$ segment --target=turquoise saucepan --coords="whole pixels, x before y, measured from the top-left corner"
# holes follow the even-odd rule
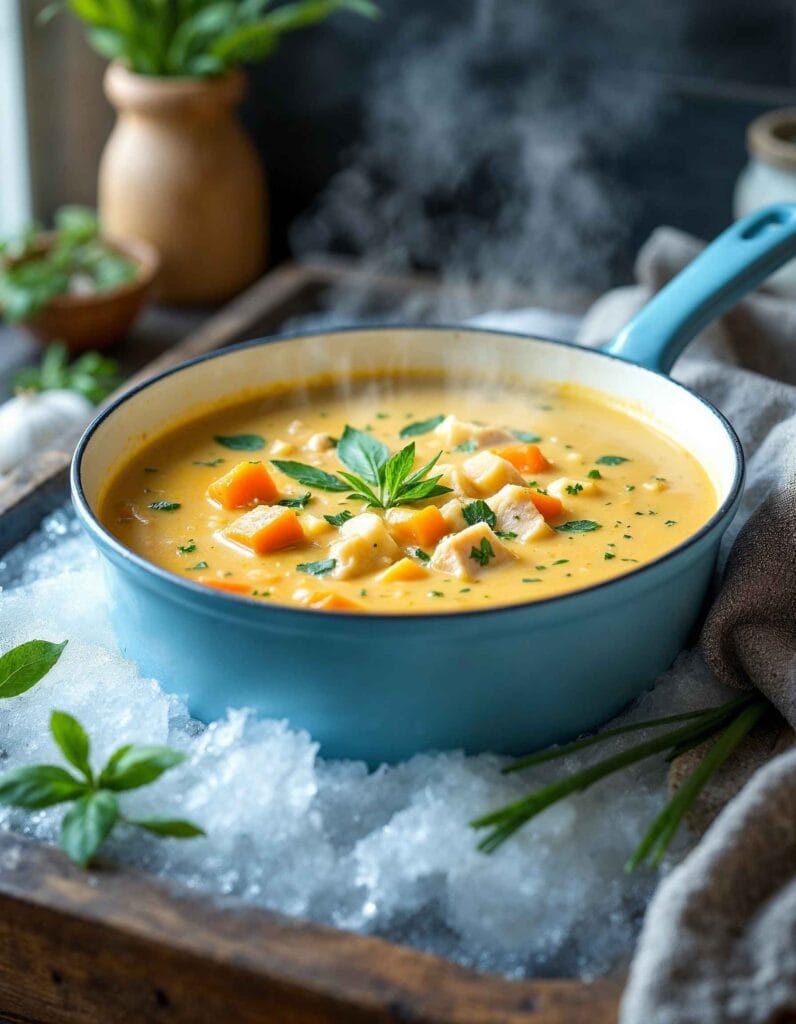
[[[183,364],[126,393],[96,418],[79,442],[72,468],[72,491],[77,514],[103,557],[111,616],[122,650],[169,689],[185,695],[192,713],[205,720],[222,715],[228,706],[247,706],[309,730],[329,756],[390,762],[433,747],[518,753],[573,736],[606,720],[651,684],[683,648],[700,612],[721,538],[738,506],[743,480],[743,457],[735,432],[715,408],[664,374],[693,334],[796,252],[796,206],[781,205],[757,213],[728,229],[648,305],[603,353],[545,339],[468,328],[418,327],[360,328],[253,341]],[[310,365],[314,373],[381,370],[386,366],[438,369],[463,365],[483,371],[581,383],[634,403],[698,458],[713,480],[720,500],[717,512],[698,532],[667,554],[612,581],[547,600],[471,612],[428,615],[356,615],[268,605],[207,588],[153,566],[125,547],[105,530],[95,514],[101,489],[114,467],[151,434],[218,399],[273,382],[300,380]]]

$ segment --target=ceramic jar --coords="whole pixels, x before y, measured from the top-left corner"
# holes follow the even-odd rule
[[[113,237],[143,238],[159,250],[162,262],[157,295],[162,301],[183,304],[220,302],[234,295],[259,275],[265,265],[267,200],[263,173],[256,152],[237,120],[236,109],[244,93],[245,80],[241,71],[206,79],[149,77],[133,73],[117,62],[108,67],[105,78],[105,93],[119,115],[103,154],[99,174],[99,211],[104,232]]]

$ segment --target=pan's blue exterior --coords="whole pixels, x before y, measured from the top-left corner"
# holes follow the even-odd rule
[[[112,619],[124,653],[173,690],[184,693],[193,714],[206,720],[220,716],[228,706],[251,706],[264,715],[288,718],[320,741],[324,755],[364,759],[372,764],[405,758],[423,749],[442,748],[518,753],[569,738],[601,723],[628,703],[668,667],[687,642],[710,583],[721,537],[739,507],[744,466],[737,438],[718,412],[712,411],[733,443],[737,462],[734,480],[718,513],[699,532],[668,554],[615,580],[563,596],[521,605],[462,613],[408,616],[323,613],[247,601],[181,580],[131,554],[102,529],[82,491],[81,461],[94,429],[115,411],[113,406],[89,427],[77,450],[72,471],[73,496],[79,516],[104,557]],[[617,338],[607,351],[658,371],[667,370],[692,333],[796,252],[796,205],[779,205],[734,225],[661,292]]]

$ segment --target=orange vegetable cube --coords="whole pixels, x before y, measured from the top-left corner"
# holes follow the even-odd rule
[[[328,611],[346,610],[357,611],[362,610],[362,606],[358,603],[342,595],[332,592],[321,591],[313,593],[307,598],[306,603],[309,607]]]
[[[562,514],[563,508],[562,502],[556,497],[531,490],[529,495],[532,501],[538,510],[546,520],[552,519]]]
[[[499,455],[509,461],[515,468],[524,473],[536,473],[544,471],[551,466],[537,445],[528,443],[500,449]]]
[[[261,505],[242,515],[222,531],[224,537],[261,555],[283,548],[302,543],[305,539],[304,531],[294,511],[286,507]]]
[[[207,494],[211,499],[227,509],[235,509],[259,502],[264,504],[272,502],[279,496],[277,488],[262,462],[240,462],[208,487]]]
[[[252,589],[251,584],[220,578],[200,576],[196,578],[196,582],[212,588],[227,592],[246,595],[250,594]]]
[[[423,547],[435,545],[443,536],[450,532],[450,527],[437,506],[429,505],[417,511],[412,511],[402,515],[388,516],[388,522],[390,530],[396,540],[405,546],[414,545]]]
[[[425,569],[408,557],[404,557],[383,571],[378,578],[379,581],[388,583],[410,581],[424,578],[428,575]]]

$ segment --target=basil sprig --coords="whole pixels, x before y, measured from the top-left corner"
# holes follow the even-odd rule
[[[419,469],[412,472],[415,459],[415,446],[413,442],[391,456],[388,447],[370,434],[347,425],[336,447],[337,455],[346,470],[333,475],[312,466],[292,461],[272,460],[274,465],[282,472],[307,486],[313,486],[330,491],[351,491],[351,497],[365,502],[368,506],[384,509],[436,497],[450,492],[451,488],[440,485],[441,474],[432,477],[428,476],[442,453],[440,452]]]
[[[59,765],[30,765],[10,770],[0,775],[0,803],[33,811],[68,802],[72,805],[63,818],[60,839],[61,846],[73,861],[84,867],[89,863],[119,821],[162,836],[189,838],[204,835],[203,830],[189,821],[173,818],[127,818],[121,813],[115,793],[147,785],[184,760],[185,754],[164,746],[125,745],[114,753],[99,774],[93,773],[90,762],[90,740],[81,724],[66,712],[56,710],[51,713],[50,731],[65,759],[76,770],[76,774]],[[57,662],[67,642],[57,644],[41,640],[32,640],[19,645],[0,656],[0,698],[18,696],[35,686]]]

